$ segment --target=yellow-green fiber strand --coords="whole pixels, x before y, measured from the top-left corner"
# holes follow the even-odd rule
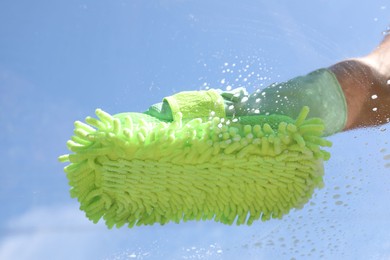
[[[74,135],[67,144],[72,154],[60,156],[59,161],[71,163],[64,168],[71,187],[71,196],[78,199],[81,210],[85,211],[87,217],[95,223],[103,218],[109,228],[116,226],[150,225],[156,223],[164,224],[172,221],[177,223],[190,220],[213,220],[227,224],[250,224],[257,219],[266,220],[273,218],[280,218],[294,208],[301,208],[311,197],[315,189],[323,187],[323,161],[329,159],[330,154],[320,148],[326,146],[332,146],[330,142],[321,137],[324,129],[322,121],[318,119],[305,119],[309,111],[305,106],[296,120],[283,116],[250,116],[232,119],[215,117],[203,119],[198,118],[188,121],[163,122],[146,114],[136,113],[124,113],[113,116],[99,109],[96,110],[97,118],[88,117],[85,123],[76,121]]]

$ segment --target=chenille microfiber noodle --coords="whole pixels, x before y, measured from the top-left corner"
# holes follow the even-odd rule
[[[281,218],[292,209],[302,207],[311,197],[315,189],[323,187],[323,161],[329,159],[330,155],[320,147],[331,146],[331,142],[322,138],[324,127],[322,120],[317,118],[306,119],[309,112],[309,107],[303,107],[299,115],[295,120],[289,117],[280,115],[261,115],[243,116],[235,119],[214,117],[183,120],[180,113],[174,116],[179,119],[172,122],[163,122],[151,116],[140,113],[124,113],[113,116],[99,109],[95,110],[98,118],[86,117],[86,124],[76,120],[74,134],[66,144],[72,153],[59,157],[60,161],[70,163],[65,170],[71,189],[71,196],[78,199],[81,210],[85,211],[87,217],[95,223],[103,218],[109,228],[117,226],[151,225],[155,223],[165,224],[172,221],[177,223],[190,220],[212,220],[226,224],[250,224],[259,219],[264,221],[274,218]]]

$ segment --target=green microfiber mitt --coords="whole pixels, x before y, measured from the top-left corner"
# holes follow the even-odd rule
[[[329,153],[321,149],[321,146],[331,146],[330,142],[322,138],[324,127],[322,120],[317,118],[306,119],[310,108],[304,106],[297,118],[279,115],[255,115],[232,118],[214,116],[183,119],[183,113],[174,111],[172,122],[165,122],[147,114],[137,113],[124,113],[113,116],[101,110],[96,110],[97,119],[90,117],[86,119],[86,124],[79,121],[75,123],[74,135],[67,144],[72,153],[60,157],[60,161],[71,163],[64,168],[71,187],[71,195],[80,201],[80,207],[95,224],[103,217],[108,227],[127,225],[145,225],[192,220],[213,220],[227,224],[249,224],[258,219],[280,218],[292,209],[302,207],[311,197],[315,189],[323,186],[323,161],[329,159]]]

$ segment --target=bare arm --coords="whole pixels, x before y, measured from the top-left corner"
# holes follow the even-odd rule
[[[348,109],[348,116],[346,125],[344,129],[345,130],[361,127],[374,126],[390,122],[390,35],[387,35],[377,48],[368,55],[364,57],[343,61],[334,65],[329,68],[336,76],[344,92],[346,98]]]

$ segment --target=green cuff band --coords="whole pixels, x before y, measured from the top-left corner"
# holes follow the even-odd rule
[[[214,90],[209,90],[207,91],[189,91],[181,92],[169,97],[164,98],[163,103],[163,107],[167,104],[170,108],[174,121],[179,120],[180,116],[184,119],[203,118],[208,117],[211,115],[218,117],[226,117],[224,101],[220,94]],[[177,113],[181,111],[181,115]]]
[[[293,118],[297,118],[303,106],[307,106],[311,109],[308,118],[318,117],[324,121],[325,127],[324,135],[328,136],[343,130],[345,126],[347,118],[347,106],[343,91],[338,81],[333,73],[327,69],[320,69],[310,73],[307,75],[294,78],[286,82],[271,85],[261,91],[257,91],[250,95],[240,88],[220,94],[225,98],[225,105],[228,116],[239,116],[260,114],[261,115],[269,115],[274,114],[285,115]]]
[[[347,116],[347,106],[344,94],[340,85],[334,74],[329,69],[320,69],[303,76],[297,77],[287,82],[274,85],[263,90],[259,96],[260,111],[262,106],[266,112],[286,115],[296,119],[303,106],[307,106],[311,109],[308,118],[316,117],[320,118],[324,121],[325,127],[324,135],[328,136],[343,130],[346,124]]]

